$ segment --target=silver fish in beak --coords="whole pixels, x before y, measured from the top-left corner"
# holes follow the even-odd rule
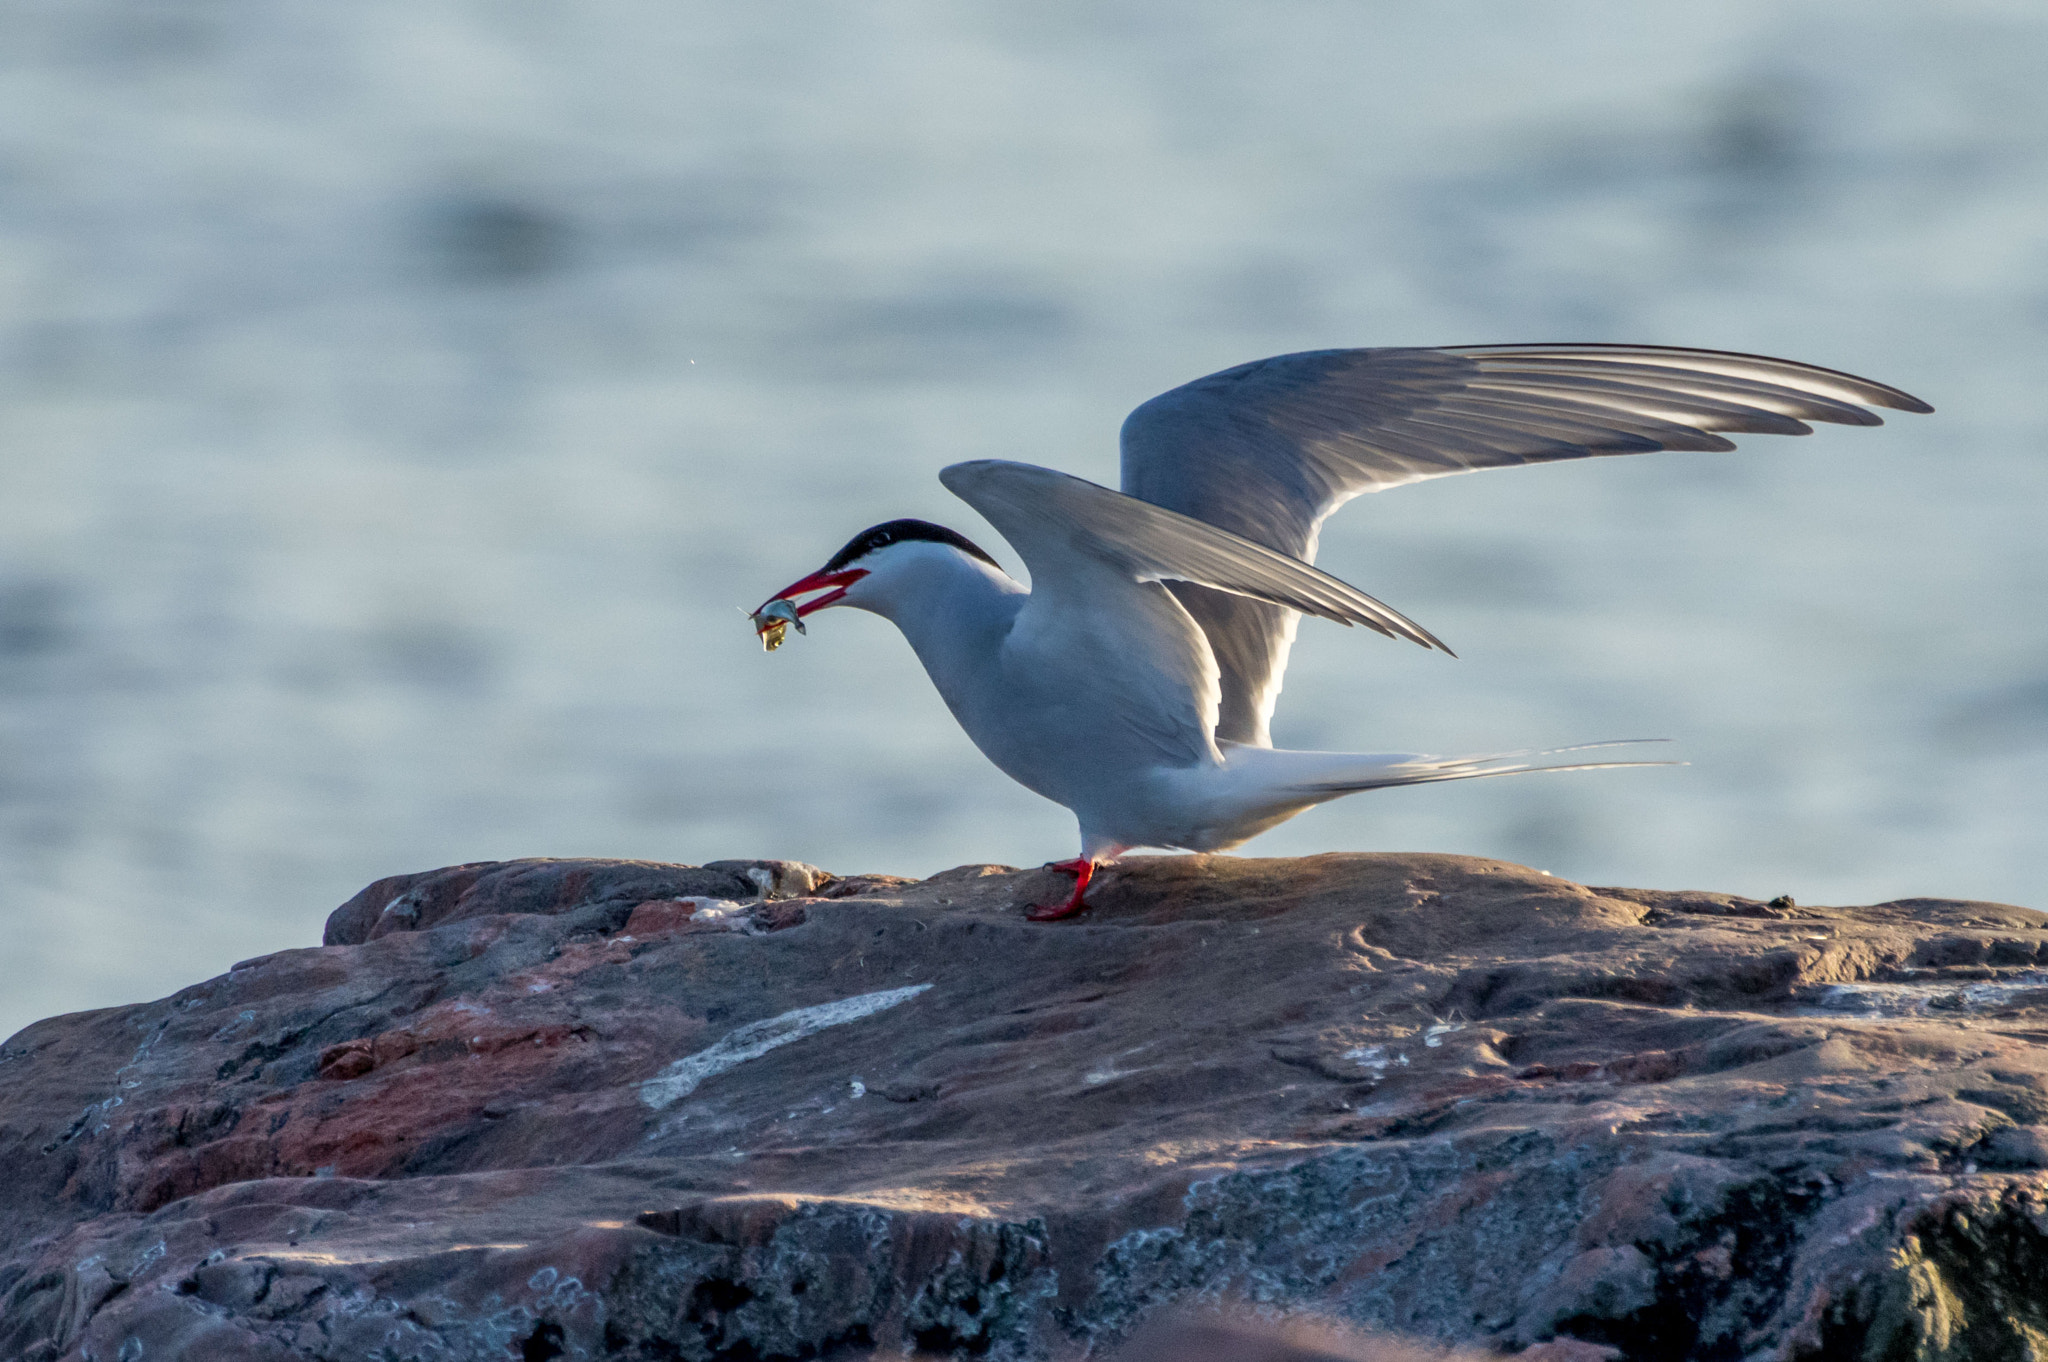
[[[773,652],[783,643],[789,626],[793,624],[801,635],[808,632],[792,601],[778,597],[768,602],[749,617],[762,641],[766,651]]]

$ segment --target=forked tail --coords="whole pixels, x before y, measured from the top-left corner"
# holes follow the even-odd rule
[[[1685,765],[1677,761],[1622,760],[1547,762],[1541,759],[1616,747],[1670,741],[1666,739],[1636,739],[1458,757],[1441,757],[1424,754],[1370,754],[1293,751],[1225,745],[1226,767],[1237,767],[1271,792],[1290,791],[1314,802],[1371,789],[1530,772]]]

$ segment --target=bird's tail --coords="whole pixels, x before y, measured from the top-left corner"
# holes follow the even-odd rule
[[[1261,784],[1270,790],[1286,789],[1314,802],[1370,789],[1539,771],[1567,771],[1629,767],[1684,765],[1678,761],[1606,760],[1551,762],[1548,758],[1631,745],[1664,742],[1668,739],[1634,739],[1595,743],[1552,749],[1536,749],[1446,758],[1424,754],[1371,754],[1294,751],[1232,746],[1226,748],[1226,766],[1255,766]]]

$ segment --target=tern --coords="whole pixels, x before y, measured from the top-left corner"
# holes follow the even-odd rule
[[[1312,566],[1322,521],[1350,498],[1434,477],[1559,460],[1666,450],[1724,451],[1735,447],[1721,432],[1809,435],[1812,423],[1882,425],[1870,406],[1925,414],[1931,406],[1893,387],[1804,363],[1738,353],[1646,345],[1536,344],[1323,350],[1282,355],[1224,369],[1142,403],[1121,427],[1121,492],[1034,464],[981,458],[943,468],[939,480],[999,531],[1029,570],[1028,589],[961,533],[912,518],[872,526],[755,612],[756,627],[772,649],[786,626],[833,606],[872,611],[898,626],[965,733],[1002,772],[1077,816],[1082,853],[1049,867],[1075,876],[1068,899],[1030,910],[1035,921],[1075,914],[1096,869],[1135,847],[1225,851],[1320,803],[1364,790],[1513,773],[1655,763],[1545,759],[1584,748],[1455,757],[1275,750],[1268,730],[1301,614],[1367,628],[1450,654],[1439,638],[1391,607]]]

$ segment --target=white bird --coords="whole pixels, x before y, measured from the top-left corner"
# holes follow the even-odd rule
[[[1139,406],[1122,425],[1121,493],[1045,467],[982,459],[945,467],[939,479],[1001,532],[1029,569],[1029,590],[959,533],[918,519],[871,527],[762,608],[793,600],[798,620],[833,605],[869,610],[898,625],[961,726],[998,769],[1077,815],[1082,854],[1052,867],[1076,876],[1067,901],[1031,910],[1038,921],[1076,913],[1095,869],[1135,847],[1227,850],[1315,805],[1361,790],[1519,772],[1647,763],[1539,763],[1550,751],[1457,757],[1274,750],[1268,729],[1300,613],[1450,651],[1433,634],[1386,605],[1312,566],[1322,520],[1351,497],[1437,476],[1556,460],[1652,451],[1733,449],[1718,431],[1808,435],[1811,422],[1881,425],[1869,406],[1928,413],[1929,405],[1887,385],[1801,363],[1743,354],[1655,346],[1539,344],[1330,350],[1283,355],[1233,367],[1169,391]],[[777,643],[788,606],[755,619]]]

